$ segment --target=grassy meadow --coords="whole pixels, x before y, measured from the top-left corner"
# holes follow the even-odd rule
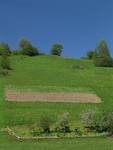
[[[0,113],[0,124],[2,127],[25,124],[37,123],[40,117],[44,114],[51,116],[56,121],[57,116],[69,111],[73,126],[80,124],[80,115],[82,111],[90,108],[95,109],[113,110],[113,68],[95,67],[92,60],[83,59],[79,59],[65,58],[54,56],[38,56],[34,57],[20,56],[11,56],[11,65],[13,70],[10,72],[9,76],[4,77],[0,75],[0,108],[1,106]],[[44,102],[46,103],[38,102],[25,102],[21,103],[17,102],[7,102],[5,99],[5,90],[8,88],[13,88],[15,89],[36,91],[45,92],[43,91],[49,92],[53,91],[62,92],[62,91],[67,92],[89,92],[97,94],[101,99],[103,103],[97,104],[83,104],[77,103],[73,104],[69,103],[52,103]],[[47,141],[37,142],[23,142],[21,143],[13,140],[4,134],[1,134],[0,137],[1,137],[0,142],[1,143],[0,150],[12,149],[12,146],[15,147],[15,150],[26,149],[27,146],[29,150],[38,148],[41,150],[45,149],[45,146],[47,150],[53,149],[76,149],[83,150],[81,149],[91,150],[95,149],[95,143],[97,150],[111,150],[113,146],[113,141],[108,139],[102,138],[98,138],[100,139],[94,138],[88,139],[82,138],[74,140]]]
[[[12,150],[12,146],[14,150],[32,150],[36,149],[45,150],[59,150],[75,150],[73,149],[82,150],[95,150],[95,146],[96,146],[96,150],[112,150],[113,145],[113,141],[111,139],[101,138],[80,138],[68,140],[54,140],[40,141],[38,142],[34,141],[19,142],[12,139],[6,135],[5,134],[1,134],[0,137],[0,150]]]

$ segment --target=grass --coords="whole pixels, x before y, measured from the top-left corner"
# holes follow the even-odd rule
[[[35,142],[37,141],[30,141],[22,142],[16,141],[10,138],[10,137],[3,133],[1,133],[0,136],[0,150],[12,150],[12,147],[15,150],[32,150],[36,149],[45,150],[59,150],[71,150],[75,149],[80,150],[95,150],[95,146],[96,148],[96,150],[112,150],[113,145],[113,141],[109,139],[103,138],[80,138],[64,140],[50,140]]]
[[[62,58],[53,56],[43,56],[33,57],[15,56],[11,57],[12,61],[12,66],[13,70],[9,76],[5,77],[4,86],[7,87],[11,87],[23,89],[27,89],[43,91],[49,91],[53,90],[62,91],[74,91],[80,90],[84,92],[88,91],[92,91],[98,95],[102,100],[102,104],[73,104],[65,103],[67,104],[61,103],[31,103],[5,102],[5,114],[4,125],[13,125],[25,123],[34,123],[38,121],[40,116],[44,114],[47,114],[55,118],[60,114],[69,111],[71,118],[75,123],[80,121],[80,113],[85,109],[93,108],[102,109],[112,109],[113,105],[113,85],[111,84],[113,81],[113,68],[98,68],[94,66],[92,61],[88,60],[80,59]],[[75,66],[77,66],[84,66],[81,68]]]
[[[95,67],[92,61],[90,60],[79,59],[63,58],[51,56],[23,57],[25,56],[12,56],[11,58],[12,66],[13,70],[11,71],[9,76],[5,77],[0,76],[0,126],[5,126],[9,125],[10,126],[17,125],[25,123],[25,124],[32,123],[37,123],[40,117],[44,114],[50,115],[56,121],[57,116],[65,112],[69,112],[72,120],[73,120],[73,124],[80,124],[80,114],[83,110],[93,108],[100,109],[98,110],[106,109],[108,110],[113,109],[113,68],[101,68]],[[30,103],[6,102],[5,99],[4,91],[6,87],[12,87],[16,89],[27,89],[43,91],[49,91],[54,90],[63,91],[74,91],[80,90],[84,92],[90,91],[95,93],[101,98],[102,102],[101,104],[86,104],[54,103],[43,103],[39,102],[35,103]],[[95,149],[95,144],[97,150],[112,150],[113,142],[110,140],[103,138],[95,139],[97,138],[86,139],[82,138],[84,139],[54,141],[45,141],[37,143],[38,142],[25,142],[19,143],[21,142],[14,141],[8,137],[4,134],[1,134],[0,143],[1,141],[0,149],[3,150],[7,149],[11,150],[13,146],[15,150],[23,149],[23,150],[27,148],[29,150],[36,149],[37,147],[41,150],[46,149],[50,150],[51,149],[74,149],[83,150],[81,149],[91,150]]]

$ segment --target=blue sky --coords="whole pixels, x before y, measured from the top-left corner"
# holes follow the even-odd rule
[[[49,51],[52,44],[56,42],[61,42],[64,46],[64,52],[63,52],[65,56],[74,57],[79,57],[84,56],[87,50],[95,48],[98,40],[103,39],[107,41],[112,54],[113,56],[113,0],[0,0],[0,41],[5,41],[10,44],[12,48],[18,48],[18,42],[20,37],[26,37],[32,41],[34,45],[38,47],[41,51],[45,52]]]

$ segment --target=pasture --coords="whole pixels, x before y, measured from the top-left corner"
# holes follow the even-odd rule
[[[113,68],[103,68],[95,67],[91,60],[83,59],[79,59],[65,58],[54,56],[38,56],[34,57],[20,56],[11,56],[11,61],[13,70],[10,72],[9,76],[4,77],[0,75],[0,99],[1,105],[0,103],[1,108],[0,113],[2,114],[0,117],[0,123],[1,127],[20,125],[24,124],[28,124],[37,123],[40,117],[44,114],[51,116],[56,121],[57,116],[65,112],[69,112],[72,126],[81,125],[80,120],[80,115],[83,110],[91,109],[108,110],[113,110]],[[95,149],[95,144],[97,145],[96,150],[104,149],[102,150],[107,149],[111,150],[113,143],[111,140],[103,138],[83,139],[72,140],[64,141],[66,140],[56,141],[44,141],[39,143],[31,142],[24,142],[20,143],[11,139],[6,135],[2,133],[1,136],[2,137],[1,142],[7,142],[5,147],[1,145],[1,149],[7,149],[7,145],[9,150],[13,146],[18,150],[27,147],[31,150],[38,146],[42,150],[46,147],[49,149],[73,149],[77,148],[82,149]],[[41,93],[48,92],[46,93],[56,92],[60,93],[64,92],[69,93],[87,93],[94,94],[101,99],[101,103],[81,103],[59,102],[57,101],[53,103],[48,101],[44,102],[40,101],[41,102],[25,102],[25,101],[21,103],[16,101],[6,101],[6,97],[5,93],[6,89],[12,89],[16,91],[20,90],[20,93],[24,91],[37,92],[37,91]],[[12,141],[12,143],[9,142]]]

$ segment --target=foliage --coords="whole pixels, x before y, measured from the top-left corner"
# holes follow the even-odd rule
[[[21,38],[20,41],[19,45],[21,50],[21,52],[23,55],[34,56],[39,54],[38,49],[32,45],[32,43],[25,38]]]
[[[75,135],[82,136],[82,132],[79,127],[74,129],[76,130],[74,131],[75,133]]]
[[[94,127],[94,118],[96,111],[94,110],[88,109],[90,110],[84,111],[82,112],[81,117],[82,122],[84,123],[86,127],[90,127],[90,129],[93,125]]]
[[[51,50],[51,54],[54,55],[61,56],[62,51],[63,49],[63,45],[58,43],[54,43],[56,44],[53,44]]]
[[[50,127],[52,123],[52,121],[50,117],[48,116],[42,116],[40,119],[39,123],[39,127],[42,128],[44,133],[50,133]]]
[[[112,67],[113,65],[113,61],[110,54],[109,49],[105,40],[101,40],[97,46],[96,51],[95,58],[94,56],[94,61],[96,66],[105,67]]]
[[[1,44],[0,42],[0,55],[6,54],[7,55],[11,54],[11,51],[9,45],[6,43],[2,42]]]
[[[103,115],[101,119],[100,117],[101,123],[101,127],[102,125],[103,130],[105,130],[111,135],[113,135],[113,112],[111,111],[112,112],[107,112],[103,113]]]
[[[99,66],[104,67],[112,67],[113,65],[113,59],[112,58],[107,56],[101,57],[96,56],[94,59],[94,62],[96,66],[101,67]]]
[[[15,50],[11,52],[13,53],[11,54],[16,55],[21,55],[22,54],[21,50]]]
[[[113,112],[107,111],[101,112],[97,112],[94,110],[88,110],[82,113],[82,118],[81,116],[82,121],[86,126],[87,128],[88,126],[91,130],[95,130],[97,132],[109,132],[111,136],[112,134],[113,136]]]
[[[1,68],[7,70],[11,70],[11,67],[9,57],[5,54],[3,54],[1,58]]]
[[[87,58],[92,59],[95,57],[95,53],[97,53],[93,50],[89,50],[88,52],[87,50]]]
[[[69,119],[69,113],[65,113],[63,114],[62,114],[58,120],[57,125],[57,131],[64,132],[62,133],[70,132],[70,127],[69,122],[70,124]]]

